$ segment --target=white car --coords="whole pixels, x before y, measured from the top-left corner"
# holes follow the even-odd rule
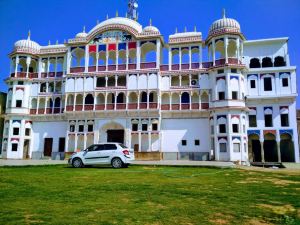
[[[86,149],[79,152],[73,154],[70,158],[68,162],[71,165],[76,168],[84,167],[86,165],[110,164],[114,168],[118,168],[127,167],[134,159],[134,152],[124,145],[119,143],[101,143],[92,145]]]

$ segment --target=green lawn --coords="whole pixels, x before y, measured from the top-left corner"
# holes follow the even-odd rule
[[[261,172],[249,170],[188,167],[167,167],[131,166],[127,169],[91,168],[75,169],[60,165],[60,166],[18,167],[0,167],[0,224],[106,224],[170,224],[174,225],[179,224],[300,224],[300,173]]]

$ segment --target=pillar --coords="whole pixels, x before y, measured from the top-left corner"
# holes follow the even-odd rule
[[[227,65],[228,61],[228,37],[226,36],[224,40],[224,46],[225,50],[224,48],[225,54],[225,62]]]
[[[137,41],[137,49],[136,53],[137,61],[136,59],[137,64],[136,62],[136,67],[139,71],[140,68],[141,56],[141,45],[140,47],[141,42],[139,41]]]
[[[159,69],[160,67],[160,57],[161,43],[159,38],[156,43],[156,68]]]
[[[189,69],[193,68],[192,67],[192,50],[190,45],[189,47]]]
[[[261,139],[260,143],[261,151],[261,156],[262,162],[265,162],[264,153],[263,142]]]
[[[172,50],[171,49],[173,48],[169,47],[169,56],[168,54],[169,58],[168,62],[169,60],[169,72],[172,68]]]
[[[212,54],[213,60],[212,58],[213,64],[214,67],[215,65],[215,41],[216,40],[212,39]]]

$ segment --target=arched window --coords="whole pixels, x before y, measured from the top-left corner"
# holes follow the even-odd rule
[[[60,98],[56,98],[54,104],[55,109],[56,108],[60,108]]]
[[[261,67],[260,62],[258,58],[252,58],[250,61],[250,68],[260,68]]]
[[[270,57],[266,57],[265,58],[264,57],[262,61],[262,65],[263,69],[265,67],[273,67],[272,59]]]
[[[183,103],[187,104],[190,103],[189,93],[185,92],[181,95],[181,103],[185,104]]]
[[[147,93],[146,92],[142,92],[141,98],[141,102],[145,103],[146,101],[147,103]]]
[[[124,93],[119,93],[117,97],[117,103],[124,103]]]
[[[286,62],[285,62],[283,57],[281,56],[277,56],[276,58],[275,56],[274,65],[276,67],[286,66]]]
[[[86,105],[90,105],[94,104],[94,96],[93,98],[92,94],[88,94],[85,98],[85,103]]]
[[[149,102],[153,103],[152,102],[154,101],[154,95],[155,94],[151,93],[149,95]]]

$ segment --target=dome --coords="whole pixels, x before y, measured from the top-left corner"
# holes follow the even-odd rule
[[[223,18],[215,21],[211,26],[209,30],[209,36],[212,35],[217,32],[222,30],[227,29],[231,31],[240,33],[241,32],[240,25],[235,19],[227,18],[226,19],[225,12],[223,12]]]
[[[85,25],[83,28],[83,31],[79,33],[77,33],[75,37],[78,38],[83,38],[87,37],[87,33],[85,31]]]
[[[146,33],[151,32],[159,33],[159,31],[157,27],[153,26],[149,25],[151,26],[146,26],[143,30],[143,32],[148,32]]]
[[[76,38],[83,38],[87,37],[87,33],[83,32],[79,32],[81,33],[76,34]]]
[[[35,42],[30,40],[30,34],[29,32],[28,38],[23,40],[18,40],[20,41],[15,42],[14,46],[14,50],[29,51],[27,52],[33,53],[33,52],[35,53],[40,51],[40,46],[39,44]]]

